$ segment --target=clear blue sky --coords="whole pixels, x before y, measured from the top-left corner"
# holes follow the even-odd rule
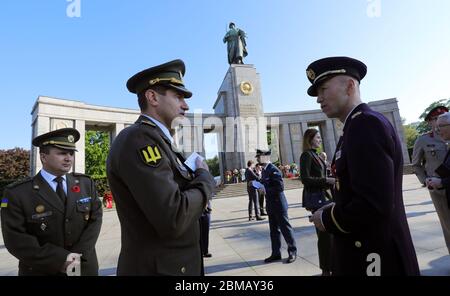
[[[81,18],[70,18],[66,15],[67,1],[5,0],[0,5],[0,93],[2,105],[0,109],[0,149],[19,147],[30,148],[32,106],[39,95],[76,100],[91,104],[118,107],[137,108],[136,98],[126,90],[125,83],[130,76],[145,68],[177,58],[183,59],[187,66],[185,84],[195,95],[188,102],[191,108],[210,112],[227,68],[226,47],[222,42],[228,22],[234,21],[238,27],[246,31],[249,55],[244,62],[255,65],[261,77],[264,108],[266,112],[318,109],[316,101],[305,94],[309,84],[305,74],[306,67],[313,60],[327,56],[346,55],[360,59],[368,65],[368,74],[362,83],[362,95],[365,102],[398,97],[401,116],[409,122],[417,121],[421,112],[433,101],[450,97],[449,71],[450,67],[450,0],[413,1],[409,0],[372,0],[382,5],[379,17],[372,17],[366,12],[371,2],[367,0],[314,0],[309,1],[289,0],[242,0],[238,1],[184,0],[146,0],[121,1],[117,0],[81,0]]]

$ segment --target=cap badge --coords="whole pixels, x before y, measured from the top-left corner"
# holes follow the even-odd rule
[[[73,143],[74,141],[74,136],[73,135],[69,135],[67,138],[70,143]]]
[[[306,72],[307,76],[310,80],[314,80],[316,76],[315,72],[311,69],[308,69]]]

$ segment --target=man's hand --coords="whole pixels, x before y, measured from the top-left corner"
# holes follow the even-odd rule
[[[426,185],[430,188],[437,189],[442,187],[442,182],[441,178],[433,177],[429,178],[427,178],[426,183]]]
[[[331,177],[327,177],[326,179],[326,183],[331,185],[335,185],[336,181],[336,179]]]
[[[196,161],[196,165],[197,169],[201,168],[206,170],[209,171],[209,168],[205,161],[201,161],[203,160],[199,157],[197,157],[195,163]]]
[[[334,205],[334,203],[330,203],[317,210],[309,219],[310,222],[314,223],[315,227],[320,231],[325,232],[326,230],[322,222],[322,221],[321,217],[324,210]]]
[[[81,258],[82,254],[74,253],[70,253],[67,257],[66,261],[63,266],[61,270],[62,272],[67,274],[69,276],[80,276],[81,274]]]

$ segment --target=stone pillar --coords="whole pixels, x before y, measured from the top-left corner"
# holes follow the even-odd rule
[[[32,139],[39,135],[46,133],[50,131],[50,118],[46,116],[37,116],[35,121],[33,122],[32,131]],[[30,168],[31,176],[33,176],[42,168],[42,164],[39,157],[38,148],[31,145],[31,147],[30,152],[31,150]]]
[[[224,162],[224,169],[228,170],[236,168],[245,168],[247,160],[254,159],[256,148],[267,149],[266,124],[260,124],[260,120],[265,120],[263,111],[261,89],[259,75],[253,65],[243,64],[231,64],[218,91],[218,97],[213,107],[216,114],[222,114],[226,117],[223,135],[224,152],[222,159]]]
[[[294,161],[290,131],[289,124],[285,123],[281,125],[280,138],[280,147],[281,161],[284,163],[291,163]]]
[[[112,130],[111,135],[110,142],[112,143],[113,141],[117,136],[125,127],[126,126],[122,123],[115,123],[115,125],[113,131]]]
[[[328,159],[332,159],[333,156],[336,148],[337,142],[336,144],[334,129],[333,123],[331,119],[329,119],[325,121],[325,128],[323,129],[323,133],[325,133],[321,136],[323,137],[324,149],[328,157]]]
[[[301,122],[301,137],[303,140],[303,136],[305,132],[308,128],[308,126],[307,122]]]
[[[80,134],[80,138],[76,145],[78,152],[75,153],[75,161],[73,170],[76,172],[81,173],[85,173],[85,120],[76,120],[75,122],[75,126],[74,128],[78,130]]]
[[[402,152],[403,156],[404,164],[409,164],[411,163],[407,148],[406,139],[404,133],[402,121],[400,115],[398,107],[397,109],[392,110],[392,115],[394,119],[394,123],[393,125],[400,139],[401,144],[402,148]]]

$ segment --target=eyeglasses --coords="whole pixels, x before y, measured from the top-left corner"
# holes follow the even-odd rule
[[[440,132],[442,127],[450,126],[450,124],[444,124],[442,125],[437,125],[436,127],[436,131],[439,132]]]

